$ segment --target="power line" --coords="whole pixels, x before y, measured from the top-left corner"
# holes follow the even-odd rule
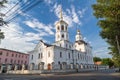
[[[20,6],[23,6],[16,9],[18,10],[14,11],[11,15],[10,14],[7,20],[11,19],[15,16],[16,16],[19,11],[20,10],[21,10],[25,7],[29,5],[28,2],[29,3],[28,1]],[[27,3],[28,5],[26,5]],[[10,17],[11,17],[11,18],[10,19]]]
[[[34,3],[30,4],[32,3],[29,4],[30,6],[24,9],[25,8],[23,8],[22,12],[24,12],[24,13],[30,10],[44,0],[38,0],[35,2],[31,1]],[[21,14],[16,14],[15,16],[8,20],[8,22],[12,21],[12,20],[20,15]],[[24,7],[29,6],[27,5],[25,6]]]
[[[12,12],[12,8],[13,9],[21,2],[23,1],[21,0],[19,0],[14,6],[5,13],[5,15],[9,13],[11,10]]]

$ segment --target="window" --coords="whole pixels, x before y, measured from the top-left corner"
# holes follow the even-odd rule
[[[38,55],[38,60],[40,57],[40,52]]]
[[[7,57],[5,60],[5,63],[7,63]]]
[[[64,30],[64,26],[63,25],[61,26],[62,30]]]
[[[7,51],[6,56],[8,56],[8,52]]]
[[[33,60],[33,54],[31,57],[31,60]]]
[[[58,64],[60,64],[60,61],[58,61]]]
[[[41,58],[43,58],[43,54],[41,52]]]
[[[27,56],[26,57],[27,59]]]
[[[1,50],[0,55],[2,55],[2,51]]]
[[[62,34],[62,38],[64,38],[64,34]]]
[[[70,60],[70,53],[68,53],[68,56]]]
[[[57,29],[60,30],[59,26],[58,25]]]
[[[67,45],[66,43],[66,47],[67,49]]]
[[[23,64],[23,61],[21,59],[21,64]]]
[[[22,59],[24,56],[25,55],[22,55]]]
[[[20,59],[20,54],[19,57]]]
[[[60,58],[62,58],[62,52],[60,52]]]
[[[69,47],[70,48],[71,48],[70,44]]]
[[[14,54],[12,54],[12,57],[14,57]]]
[[[48,53],[48,57],[50,57],[50,50]]]
[[[17,53],[16,56],[17,58]]]

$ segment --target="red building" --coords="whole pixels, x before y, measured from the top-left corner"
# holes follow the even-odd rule
[[[21,66],[24,64],[26,67],[28,65],[29,59],[29,54],[27,54],[16,51],[6,49],[0,48],[0,70],[6,70],[9,65],[10,70],[11,69],[14,69],[16,65],[17,67],[17,69],[21,69]]]

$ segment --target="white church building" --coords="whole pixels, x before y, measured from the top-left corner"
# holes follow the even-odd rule
[[[75,41],[74,43],[70,42],[69,37],[68,29],[68,25],[63,19],[62,14],[62,10],[60,13],[60,19],[55,25],[56,32],[55,35],[55,43],[51,44],[48,44],[41,40],[39,42],[34,49],[34,50],[29,52],[30,58],[29,56],[29,60],[30,70],[60,70],[65,69],[63,70],[68,69],[66,70],[71,69],[75,69],[90,68],[94,66],[93,58],[92,53],[92,48],[89,43],[88,43],[84,41],[80,32],[80,30],[77,30],[75,37]]]

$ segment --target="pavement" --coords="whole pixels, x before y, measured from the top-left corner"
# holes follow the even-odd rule
[[[57,74],[46,74],[32,75],[19,75],[5,74],[0,74],[0,80],[120,80],[120,72],[115,72],[115,70],[114,69],[111,69],[107,70],[103,70],[91,72],[87,72],[73,73],[68,73],[64,74],[66,73],[62,74],[63,73]]]

